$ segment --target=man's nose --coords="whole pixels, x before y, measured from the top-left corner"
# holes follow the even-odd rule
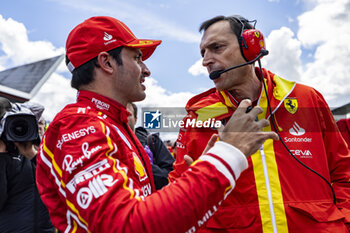
[[[141,62],[143,63],[141,63],[142,73],[144,77],[149,77],[151,74],[151,72],[148,68],[145,63]]]
[[[203,55],[202,65],[205,67],[206,67],[213,63],[213,58],[210,53],[211,52],[206,51]]]

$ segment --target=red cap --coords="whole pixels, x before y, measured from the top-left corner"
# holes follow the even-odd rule
[[[97,56],[101,52],[111,50],[121,46],[139,48],[143,54],[143,60],[145,60],[151,56],[155,49],[161,42],[160,40],[137,39],[128,27],[120,21],[114,18],[106,16],[96,16],[88,19],[74,28],[70,33],[67,39],[66,46],[66,54],[69,60],[68,68],[71,72],[76,68],[87,62]]]

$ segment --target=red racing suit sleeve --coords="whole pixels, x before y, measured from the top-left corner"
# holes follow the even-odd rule
[[[212,216],[220,204],[232,190],[241,172],[248,167],[247,160],[241,152],[232,146],[219,141],[207,154],[200,157],[179,179],[157,192],[151,194],[148,179],[143,179],[146,174],[134,173],[138,169],[138,165],[124,135],[116,131],[113,125],[100,119],[82,116],[70,116],[59,120],[49,127],[39,148],[37,164],[37,185],[43,201],[48,208],[52,222],[61,232],[194,232]]]
[[[318,95],[318,109],[321,121],[321,128],[323,129],[324,141],[327,154],[329,170],[333,189],[334,189],[336,197],[336,204],[338,208],[345,216],[345,222],[350,232],[350,168],[349,170],[350,162],[350,152],[344,140],[341,135],[331,112],[326,102],[320,93],[316,91]]]
[[[217,131],[210,129],[204,129],[198,130],[195,128],[189,127],[185,129],[184,128],[180,129],[177,140],[177,147],[176,160],[173,164],[173,170],[169,174],[169,181],[173,181],[182,175],[181,174],[187,170],[188,166],[184,160],[184,156],[187,155],[191,157],[194,161],[197,160],[204,150],[211,136],[215,133],[217,133]]]

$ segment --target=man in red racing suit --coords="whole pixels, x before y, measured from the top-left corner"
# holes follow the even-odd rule
[[[66,47],[68,66],[73,75],[71,85],[79,90],[76,103],[68,105],[56,116],[44,135],[39,149],[37,163],[37,184],[42,199],[47,207],[54,226],[62,232],[194,232],[212,216],[222,201],[231,192],[240,173],[248,166],[246,157],[258,149],[262,141],[271,138],[277,139],[277,135],[272,132],[261,134],[259,130],[269,123],[264,120],[257,122],[251,120],[263,110],[255,108],[247,115],[244,110],[251,104],[248,100],[242,103],[241,113],[232,118],[220,137],[221,141],[216,143],[178,180],[155,193],[150,162],[146,153],[136,137],[128,126],[126,104],[130,102],[139,101],[145,97],[143,81],[150,73],[143,61],[151,55],[160,41],[136,39],[126,25],[114,18],[101,16],[88,19],[73,29],[68,38]],[[248,131],[244,136],[236,137],[230,134],[232,128],[241,128],[238,119],[245,119],[247,123],[242,129]],[[252,142],[251,148],[239,147]]]
[[[268,94],[274,114],[274,120],[277,125],[281,138],[294,155],[306,165],[319,173],[331,183],[337,199],[337,204],[333,203],[330,187],[318,176],[311,172],[301,165],[289,154],[280,141],[273,142],[269,140],[264,143],[263,147],[248,159],[249,168],[243,172],[234,190],[224,202],[212,219],[206,223],[205,227],[209,232],[224,228],[229,232],[273,232],[273,223],[279,232],[346,232],[344,222],[349,226],[350,218],[350,186],[349,182],[350,172],[350,159],[348,149],[337,128],[331,112],[321,94],[309,87],[284,80],[277,76],[264,70],[264,79],[268,88]],[[188,112],[187,118],[204,120],[210,119],[226,121],[232,114],[237,106],[232,96],[226,91],[218,91],[214,88],[192,98],[186,105]],[[217,133],[214,128],[200,129],[193,127],[189,127],[180,130],[177,142],[177,159],[173,166],[175,170],[169,174],[171,182],[188,168],[184,160],[184,155],[188,155],[195,160],[202,152],[212,134]],[[270,115],[266,105],[266,95],[262,90],[259,99],[256,104],[265,110],[258,118],[266,118]],[[272,128],[270,124],[268,131]]]
[[[271,123],[265,130],[273,130],[272,121],[276,124],[281,141],[267,140],[260,149],[248,159],[249,167],[241,175],[234,190],[222,204],[216,214],[202,227],[201,232],[284,232],[318,232],[347,232],[350,227],[350,156],[346,145],[340,134],[329,108],[321,94],[312,88],[285,80],[270,72],[263,70],[263,78],[258,67],[254,69],[254,64],[222,74],[220,78],[215,80],[216,87],[196,96],[189,100],[186,106],[188,114],[184,122],[194,120],[201,121],[216,120],[225,123],[235,110],[240,100],[236,96],[250,97],[254,104],[264,109],[263,113],[259,115],[259,119],[268,119]],[[232,32],[232,28],[243,26],[248,27],[248,21],[243,18],[218,16],[203,23],[201,29],[205,30],[201,44],[201,52],[203,56],[203,65],[207,66],[209,72],[220,69],[224,70],[238,63],[226,64],[242,57],[237,41],[243,41]],[[174,171],[169,174],[170,181],[181,175],[187,168],[184,156],[188,155],[194,160],[200,156],[212,134],[217,133],[216,128],[196,128],[194,124],[190,124],[180,130],[177,142],[177,156],[176,161],[173,165]],[[282,140],[298,160],[318,173],[322,178],[309,170],[294,159],[283,145]],[[267,97],[270,103],[273,115],[271,117],[267,102]],[[266,83],[268,96],[264,92],[262,82]],[[333,200],[331,186],[337,200]],[[256,31],[254,35],[259,35]]]

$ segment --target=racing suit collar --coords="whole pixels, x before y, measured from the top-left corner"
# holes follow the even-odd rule
[[[231,108],[236,109],[241,101],[243,100],[233,96],[232,96],[230,92],[226,90],[220,91],[217,90],[218,95],[221,101],[222,102],[227,106]],[[261,81],[267,74],[265,69],[262,69],[264,77],[261,77],[260,70],[257,66],[255,69],[255,72],[259,80]],[[256,106],[261,95],[262,89],[263,91],[263,86],[261,82],[260,83],[260,87],[259,91],[258,96],[255,100],[252,100],[252,106]]]
[[[116,101],[108,97],[98,94],[94,92],[83,90],[79,90],[77,96],[77,102],[84,102],[91,106],[98,111],[100,116],[104,117],[106,116],[113,119],[127,124],[128,122],[128,113],[126,109],[123,105]]]

